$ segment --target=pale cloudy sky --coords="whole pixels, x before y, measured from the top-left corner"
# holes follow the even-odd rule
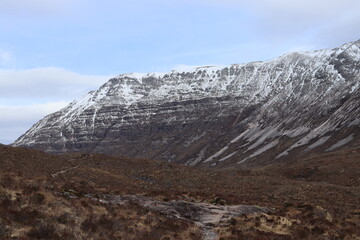
[[[360,38],[360,0],[254,0],[250,1],[236,0],[140,0],[125,1],[105,0],[100,1],[90,0],[0,0],[0,143],[11,143],[38,120],[47,114],[59,109],[71,101],[98,87],[110,77],[121,73],[134,72],[168,71],[178,65],[190,65],[227,64],[269,59],[290,51],[309,50],[334,47]]]

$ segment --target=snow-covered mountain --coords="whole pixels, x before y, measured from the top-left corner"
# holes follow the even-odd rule
[[[126,156],[160,159],[190,165],[204,164],[213,166],[218,165],[224,166],[238,164],[247,165],[267,163],[300,157],[317,152],[330,151],[359,144],[360,106],[360,40],[333,49],[310,52],[298,52],[287,54],[269,61],[223,66],[205,66],[173,71],[169,73],[123,74],[111,79],[96,91],[92,91],[82,98],[73,102],[63,109],[47,116],[36,124],[16,141],[13,145],[35,148],[55,153],[72,151],[93,152]]]

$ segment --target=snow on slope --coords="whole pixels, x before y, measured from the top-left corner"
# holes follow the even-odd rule
[[[126,145],[123,149],[136,148],[130,156],[149,156],[186,163],[190,165],[217,161],[226,162],[236,158],[238,162],[246,162],[262,156],[277,148],[278,154],[272,158],[281,158],[290,154],[293,150],[304,147],[309,150],[317,149],[327,142],[332,142],[333,133],[346,123],[348,127],[357,126],[360,116],[356,95],[359,91],[360,75],[360,41],[342,45],[338,48],[308,52],[289,53],[269,61],[223,66],[210,66],[180,67],[168,73],[134,73],[122,74],[108,81],[96,91],[90,93],[61,110],[44,118],[17,140],[14,145],[39,148],[52,152],[76,151],[89,148],[93,149],[97,147],[99,152],[107,152],[106,147],[111,145],[114,150],[120,144]],[[166,142],[160,133],[151,129],[151,135],[141,136],[154,126],[159,129],[166,129]],[[182,130],[175,126],[191,124],[196,129]],[[151,149],[151,153],[144,149],[138,150],[137,146],[147,143]],[[285,137],[293,140],[293,144],[282,144]],[[200,126],[203,121],[211,123],[208,128]],[[119,154],[129,154],[129,150],[117,150]],[[230,126],[221,126],[231,120]],[[193,153],[189,157],[184,151]],[[183,147],[177,147],[169,147],[173,144]]]

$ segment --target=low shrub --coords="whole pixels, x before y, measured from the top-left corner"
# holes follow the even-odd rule
[[[60,239],[60,237],[55,231],[55,227],[52,225],[44,224],[46,225],[41,225],[37,228],[34,228],[30,230],[27,234],[27,236],[32,238],[39,239],[50,239],[55,240]]]

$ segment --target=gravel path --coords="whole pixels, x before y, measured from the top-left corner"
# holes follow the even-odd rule
[[[150,210],[161,212],[170,218],[183,219],[193,223],[200,227],[203,232],[203,240],[217,240],[218,236],[214,228],[218,226],[224,226],[229,225],[229,220],[242,214],[251,214],[265,212],[269,212],[271,209],[256,206],[242,205],[225,206],[208,204],[209,203],[198,203],[176,200],[166,202],[147,197],[134,195],[100,195],[96,197],[90,195],[86,195],[90,198],[98,200],[102,202],[123,205],[130,202],[139,204],[141,206]]]

